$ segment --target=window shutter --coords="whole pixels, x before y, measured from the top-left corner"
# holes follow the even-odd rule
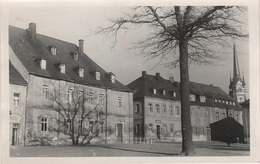
[[[39,115],[37,125],[37,132],[41,132],[41,119],[42,119]]]

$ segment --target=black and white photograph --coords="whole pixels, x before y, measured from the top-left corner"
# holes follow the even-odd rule
[[[131,163],[232,162],[259,162],[259,133],[260,127],[259,114],[259,2],[251,0],[246,2],[240,0],[236,2],[220,1],[157,1],[134,1],[113,1],[109,2],[101,1],[1,1],[1,71],[2,157],[2,163],[83,163],[87,161],[93,163]]]

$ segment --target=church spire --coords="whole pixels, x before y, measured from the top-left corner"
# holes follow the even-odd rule
[[[233,83],[236,84],[240,79],[241,81],[240,72],[238,60],[236,49],[236,46],[234,42],[233,45]]]

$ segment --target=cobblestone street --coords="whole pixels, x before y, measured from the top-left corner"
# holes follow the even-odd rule
[[[178,156],[181,150],[181,143],[157,143],[149,144],[140,143],[136,144],[117,144],[99,145],[77,146],[55,146],[33,147],[10,147],[10,156],[13,157],[124,157],[122,156],[129,157],[150,157],[158,156],[171,157]],[[195,142],[194,145],[196,154],[194,156],[249,156],[250,152],[249,144],[232,144],[229,148],[225,143],[217,142]]]

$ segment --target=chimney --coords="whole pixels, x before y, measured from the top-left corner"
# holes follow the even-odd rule
[[[142,78],[144,79],[146,75],[146,71],[142,71]]]
[[[29,36],[31,39],[32,40],[36,41],[36,24],[34,23],[30,23],[29,26]]]
[[[169,81],[172,83],[174,83],[174,77],[169,77]]]
[[[79,42],[79,53],[82,55],[84,51],[83,48],[84,40],[80,39]]]
[[[158,81],[160,77],[160,73],[156,73],[156,78]]]

